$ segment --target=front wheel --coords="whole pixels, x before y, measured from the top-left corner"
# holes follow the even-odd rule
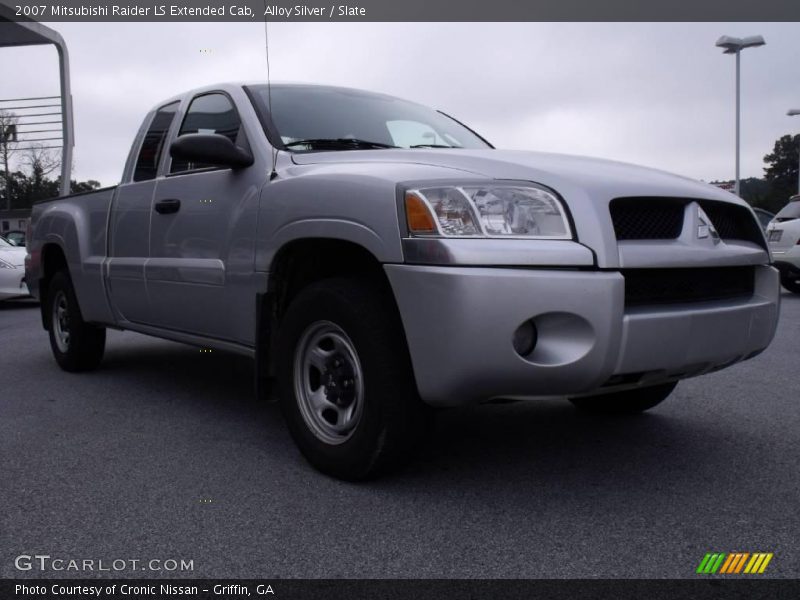
[[[54,275],[48,288],[46,299],[46,307],[49,323],[49,335],[51,348],[56,361],[63,370],[71,372],[91,370],[97,367],[101,361],[104,353],[106,334],[105,328],[84,322],[69,274],[65,271],[60,271]]]
[[[281,323],[277,339],[278,380],[280,388],[280,403],[293,439],[309,462],[323,473],[345,480],[360,480],[372,477],[409,459],[415,445],[425,432],[429,412],[418,397],[401,325],[389,293],[369,280],[336,278],[317,282],[302,290],[291,303]]]
[[[649,410],[664,401],[676,387],[677,382],[672,382],[659,385],[587,397],[575,398],[569,398],[573,405],[580,410],[588,413],[609,415],[628,414],[636,414]]]

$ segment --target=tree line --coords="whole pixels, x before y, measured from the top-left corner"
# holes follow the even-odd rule
[[[39,164],[35,163],[28,174],[21,170],[10,171],[7,178],[5,172],[0,173],[2,180],[0,199],[0,210],[15,209],[28,209],[38,200],[55,197],[60,194],[60,177],[50,179]],[[94,180],[78,181],[72,179],[70,183],[71,193],[76,193],[89,191],[100,188],[100,182]]]

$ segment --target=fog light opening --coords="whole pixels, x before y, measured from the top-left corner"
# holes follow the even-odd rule
[[[527,320],[520,325],[514,332],[512,342],[515,352],[522,357],[525,358],[531,355],[535,348],[538,340],[538,335],[536,327],[532,320]]]

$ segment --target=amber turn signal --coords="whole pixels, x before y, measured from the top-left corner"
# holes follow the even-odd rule
[[[408,226],[410,233],[427,234],[436,233],[437,230],[434,218],[424,200],[413,192],[407,192],[405,196],[405,208]]]

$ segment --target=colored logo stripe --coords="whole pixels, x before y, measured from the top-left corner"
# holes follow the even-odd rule
[[[716,573],[726,555],[725,553],[708,553],[701,562],[696,572],[706,574],[712,574]]]
[[[739,573],[743,567],[746,560],[750,555],[747,553],[730,553],[720,572],[722,574],[728,574]]]
[[[737,574],[740,573],[746,561],[750,555],[749,553],[742,553],[738,562],[733,571],[733,572]]]
[[[774,555],[773,553],[707,553],[697,568],[696,573],[701,574],[715,574],[718,572],[721,574],[760,574],[764,572]]]
[[[729,573],[732,563],[738,558],[738,554],[727,554],[727,558],[723,564],[720,573]]]
[[[759,573],[763,573],[766,567],[773,557],[773,553],[758,553],[753,555],[750,561],[745,568],[744,573],[749,573],[754,574]]]

